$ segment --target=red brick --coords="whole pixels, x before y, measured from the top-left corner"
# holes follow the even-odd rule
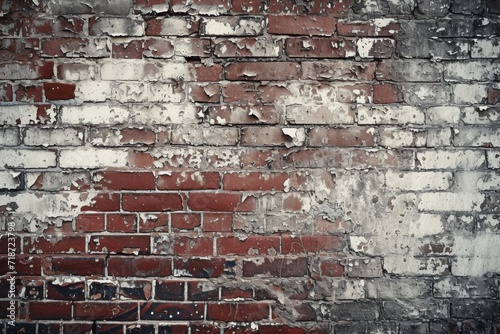
[[[273,150],[269,149],[270,150],[248,150],[241,152],[241,156],[240,156],[242,168],[261,167],[266,167],[271,165],[272,163]]]
[[[84,214],[79,216],[75,218],[75,231],[80,232],[99,232],[105,230],[105,218],[104,214]]]
[[[85,300],[85,282],[83,281],[75,283],[60,283],[54,284],[54,281],[50,281],[46,283],[47,287],[47,299],[64,300],[69,300],[73,301],[78,300]]]
[[[104,235],[106,236],[91,235],[88,247],[89,252],[112,253],[135,254],[146,254],[150,252],[150,237],[147,235],[136,235],[132,236],[126,235]]]
[[[325,334],[329,333],[328,330],[312,329],[306,329],[298,327],[291,327],[287,325],[263,325],[259,327],[259,334]]]
[[[43,272],[47,275],[74,275],[81,276],[104,275],[104,257],[100,257],[95,255],[91,257],[77,256],[79,257],[61,256],[50,256],[45,258],[42,264],[43,268]]]
[[[137,232],[137,216],[134,214],[107,214],[107,232],[127,232],[131,233],[133,232]]]
[[[487,96],[487,100],[488,104],[495,104],[500,103],[500,87],[496,88],[494,87],[488,87]]]
[[[261,275],[273,277],[297,277],[306,276],[308,273],[308,259],[305,257],[288,258],[281,257],[277,258],[261,258],[244,260],[243,265],[243,276],[250,277]]]
[[[254,104],[260,104],[261,102],[259,95],[258,86],[256,83],[229,83],[222,86],[222,91],[223,101],[227,103],[237,102],[241,103]]]
[[[221,300],[238,299],[252,299],[253,297],[253,289],[249,288],[245,289],[244,288],[232,287],[221,287]]]
[[[13,89],[12,84],[8,83],[0,83],[0,102],[9,102],[13,101]]]
[[[90,205],[82,207],[81,211],[96,211],[100,212],[107,211],[119,211],[120,207],[120,195],[117,193],[99,193],[93,197]]]
[[[158,281],[155,286],[155,299],[158,300],[183,301],[184,299],[184,294],[185,286],[184,282],[180,281],[174,281],[171,280],[167,281]]]
[[[140,316],[141,320],[161,320],[172,321],[195,320],[204,320],[204,305],[190,302],[189,303],[171,302],[150,302],[140,305]]]
[[[144,212],[157,212],[161,211],[182,210],[183,206],[182,199],[180,195],[176,194],[169,194],[156,193],[152,194],[122,194],[122,204],[123,210],[129,211]]]
[[[196,228],[201,226],[201,214],[191,213],[171,213],[171,225],[172,229],[176,230],[193,230]]]
[[[327,16],[299,15],[268,15],[268,31],[270,34],[289,35],[330,36],[334,34],[336,21],[335,18]]]
[[[173,247],[173,254],[181,256],[187,256],[185,255],[194,256],[213,256],[213,238],[207,237],[194,237],[182,236],[178,236],[174,238]]]
[[[334,277],[342,277],[344,273],[344,268],[341,264],[339,259],[334,259],[322,258],[320,264],[321,274],[325,276]]]
[[[220,84],[206,84],[190,83],[188,88],[190,101],[204,103],[216,103],[220,102],[221,97],[220,90]]]
[[[72,306],[70,302],[29,302],[29,317],[33,320],[70,320],[72,316]]]
[[[83,302],[74,302],[74,320],[90,320],[94,321],[98,320],[115,321],[131,321],[138,320],[138,304],[133,302],[93,302],[87,301]]]
[[[188,300],[193,301],[215,301],[219,300],[219,289],[216,285],[211,283],[208,281],[189,281],[187,285],[188,285]]]
[[[102,172],[96,172],[93,177],[94,181],[94,188],[98,190],[155,190],[155,177],[153,173],[149,172],[135,172],[113,171],[104,171]]]
[[[205,65],[197,63],[191,64],[191,69],[193,72],[197,82],[216,82],[222,80],[222,75],[223,69],[221,65],[217,64],[210,66]]]
[[[158,333],[173,334],[188,334],[189,332],[189,326],[185,325],[161,325],[161,323],[158,327]]]
[[[342,147],[363,146],[376,146],[377,142],[376,134],[373,129],[354,127],[350,127],[348,128],[314,128],[309,133],[309,142],[310,146],[321,146],[319,147],[328,146]]]
[[[143,44],[141,40],[133,40],[122,43],[112,43],[112,58],[125,59],[141,59],[143,54]]]
[[[0,41],[0,61],[5,61],[9,62],[14,60],[25,61],[31,61],[39,59],[39,40],[31,38],[20,39],[6,38],[2,38]]]
[[[223,179],[223,188],[226,190],[249,191],[251,190],[256,191],[283,191],[285,187],[285,183],[288,179],[288,173],[272,173],[250,172],[245,173],[243,172],[238,172],[236,173],[225,173]]]
[[[223,258],[183,258],[181,259],[174,259],[174,269],[180,272],[185,273],[190,277],[201,278],[215,278],[223,276],[226,260]]]
[[[51,83],[44,83],[43,87],[45,92],[45,97],[50,100],[66,100],[75,98],[75,88],[76,88],[75,84],[58,83],[54,83],[50,82]]]
[[[243,199],[241,194],[235,193],[197,193],[195,192],[190,194],[189,205],[192,210],[197,211],[233,212],[249,212],[255,209],[255,197],[248,197]]]
[[[108,262],[108,274],[114,276],[126,277],[130,276],[137,277],[164,277],[172,275],[172,259],[168,257],[137,256],[131,257],[126,257],[110,256]]]
[[[85,253],[85,236],[66,236],[58,238],[57,236],[39,236],[37,237],[24,237],[24,253],[43,253],[45,254],[50,253]]]
[[[233,215],[228,213],[229,214],[223,213],[214,213],[205,212],[203,215],[203,230],[206,232],[230,232],[232,229]]]
[[[356,47],[353,41],[351,40],[336,37],[328,38],[307,38],[287,38],[285,46],[286,52],[288,56],[293,57],[320,58],[354,58],[356,54]]]
[[[282,239],[283,254],[317,253],[324,253],[341,252],[345,246],[345,242],[341,237],[332,235],[325,236],[319,235],[309,235],[305,236],[299,236],[295,237],[289,236],[283,236]]]
[[[26,86],[22,84],[19,84],[16,90],[16,101],[29,102],[42,102],[43,100],[43,87],[34,85],[30,86]]]
[[[220,176],[218,172],[193,172],[185,171],[183,172],[171,172],[167,174],[160,174],[158,177],[158,190],[191,190],[214,189],[220,189]]]
[[[398,86],[390,84],[381,84],[373,86],[373,99],[374,103],[381,104],[392,103],[403,102],[403,95],[399,89]]]
[[[296,80],[301,78],[301,69],[300,64],[293,62],[239,62],[237,63],[233,63],[226,67],[225,76],[227,80],[244,80],[253,81],[276,80],[284,81],[287,80]]]
[[[171,41],[167,40],[159,39],[148,39],[144,41],[143,52],[143,56],[147,58],[169,58],[173,57],[174,53],[174,46]]]
[[[252,303],[212,303],[207,305],[207,319],[212,320],[228,322],[247,322],[263,320],[268,318],[269,314],[269,305],[266,303],[258,303],[254,302]]]
[[[243,240],[236,237],[222,237],[217,239],[217,253],[220,255],[227,255],[231,254],[236,255],[256,255],[275,254],[280,252],[280,238],[277,236],[250,236]]]
[[[286,137],[282,130],[282,129],[274,127],[248,127],[242,129],[241,140],[242,145],[247,146],[283,146],[286,141]]]
[[[219,326],[211,324],[196,324],[190,326],[191,332],[191,334],[220,334],[220,330]]]
[[[29,255],[16,255],[14,260],[15,262],[15,270],[18,276],[41,276],[41,258],[37,256]],[[4,275],[7,273],[13,271],[8,267],[9,261],[8,263],[9,258],[7,254],[5,255],[0,255],[0,275]]]
[[[170,231],[169,227],[169,223],[170,219],[168,214],[160,213],[149,215],[140,215],[139,224],[139,232],[168,232]]]

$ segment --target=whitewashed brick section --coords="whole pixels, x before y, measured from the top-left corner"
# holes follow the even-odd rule
[[[175,103],[182,102],[185,97],[184,92],[184,88],[183,84],[177,83],[150,83],[148,89],[149,95],[147,99],[148,101],[157,102],[170,102]]]
[[[424,169],[474,169],[481,168],[485,163],[485,152],[478,150],[459,150],[455,151],[439,150],[430,150],[426,151],[417,152],[416,159],[417,157],[417,167]]]
[[[500,169],[500,150],[493,150],[491,151],[489,150],[486,152],[487,156],[488,168],[496,169]]]
[[[388,273],[395,274],[412,276],[435,275],[444,275],[448,270],[448,260],[445,258],[417,258],[409,256],[393,255],[384,257],[384,268]]]
[[[20,135],[19,128],[0,128],[0,145],[3,146],[15,146],[19,145],[21,141],[20,139]]]
[[[216,40],[215,50],[214,51],[215,55],[222,58],[227,57],[232,57],[249,53],[253,57],[279,57],[281,51],[280,42],[278,39],[264,38],[260,37],[260,38],[251,39],[245,38],[238,38],[220,39]],[[228,52],[228,48],[236,48],[236,50]]]
[[[446,190],[450,188],[452,184],[453,174],[450,172],[406,172],[388,171],[386,174],[386,183],[389,188],[401,191],[417,191],[440,190]]]
[[[492,107],[492,108],[484,106],[480,106],[478,107],[467,107],[463,108],[463,112],[462,121],[467,125],[479,124],[483,125],[496,124],[500,123],[500,113],[498,108]]]
[[[18,188],[20,184],[20,180],[19,179],[20,173],[16,172],[2,171],[0,171],[0,189],[9,189],[13,190]]]
[[[487,86],[478,84],[457,84],[453,86],[453,102],[457,104],[477,104],[481,103],[485,101],[487,97]]]
[[[19,125],[42,124],[51,124],[56,122],[56,111],[52,108],[47,109],[46,112],[41,112],[39,107],[32,105],[10,105],[6,106],[0,106],[0,125]]]
[[[158,35],[169,36],[187,36],[193,33],[193,27],[195,24],[195,20],[189,17],[168,17],[160,19],[160,23],[161,27]]]
[[[292,105],[286,107],[286,120],[292,124],[354,124],[355,115],[351,105],[332,103],[328,105]]]
[[[478,277],[486,275],[490,275],[497,272],[500,264],[500,234],[481,233],[473,237],[457,235],[454,239],[453,252],[456,257],[452,263],[452,273],[457,276],[473,276]]]
[[[101,80],[108,80],[112,81],[123,80],[158,80],[160,77],[159,65],[155,63],[148,63],[135,60],[119,60],[114,61],[107,61],[100,65]]]
[[[142,124],[149,125],[158,124],[162,125],[173,124],[179,124],[198,123],[199,121],[198,108],[192,104],[177,104],[166,103],[162,104],[156,104],[151,106],[131,105],[131,123],[136,124]]]
[[[459,62],[449,62],[444,65],[444,79],[448,81],[464,81],[473,80],[480,81],[495,80],[495,77],[500,74],[500,69],[497,63],[493,63],[489,61],[461,61]]]
[[[24,144],[30,146],[74,146],[83,145],[84,133],[83,129],[71,128],[27,128],[24,137]]]
[[[197,13],[200,15],[205,15],[214,16],[219,15],[226,14],[230,8],[228,0],[226,0],[224,4],[216,2],[214,4],[210,4],[206,1],[205,3],[197,1],[184,1],[176,3],[171,6],[171,10],[176,13]]]
[[[371,107],[363,106],[358,107],[358,123],[361,124],[423,124],[425,121],[425,115],[420,108],[412,106],[393,106],[387,105],[385,106],[375,106]]]
[[[238,142],[239,131],[237,128],[227,127],[218,128],[212,127],[205,127],[195,126],[187,127],[185,126],[172,129],[171,131],[172,137],[172,143],[177,144],[198,146],[199,145],[228,146],[235,146]]]
[[[112,88],[111,82],[107,81],[82,81],[77,84],[75,91],[75,97],[78,101],[89,102],[103,102],[111,96]]]
[[[112,91],[108,98],[124,103],[128,102],[132,103],[145,102],[181,102],[185,99],[183,85],[179,83],[160,83],[146,82],[148,83],[130,82],[117,82],[112,85]]]
[[[116,37],[119,36],[143,36],[145,33],[145,24],[141,19],[137,18],[124,17],[116,18],[105,18],[101,17],[96,20],[91,27],[91,33],[98,35],[107,35]]]
[[[485,201],[485,197],[483,194],[475,193],[462,193],[440,192],[433,192],[429,193],[424,193],[420,194],[420,200],[418,204],[418,209],[424,211],[464,211],[468,212],[475,211],[479,211],[481,204]]]
[[[427,132],[427,138],[426,143],[427,147],[443,147],[451,146],[452,136],[452,129],[450,128],[442,128],[440,129],[428,129]]]
[[[160,69],[161,78],[165,80],[183,80],[190,81],[195,79],[194,75],[191,71],[190,65],[187,63],[182,63],[179,62],[175,63],[167,63],[161,64]]]
[[[474,128],[471,127],[467,128],[461,128],[455,131],[454,142],[455,146],[468,147],[474,146],[487,147],[500,147],[500,128],[487,128],[483,127],[479,128]]]
[[[393,127],[388,128],[383,128],[379,130],[380,136],[380,145],[386,147],[394,148],[407,147],[422,147],[426,145],[426,132],[422,130],[412,129],[404,129]]]
[[[456,185],[458,187],[473,189],[481,191],[483,190],[490,191],[500,190],[500,173],[493,171],[484,171],[480,172],[474,171],[460,171],[455,173]]]
[[[461,111],[459,107],[449,106],[440,106],[438,107],[433,107],[429,108],[425,111],[426,117],[426,124],[438,125],[451,124],[456,124],[460,123]]]
[[[127,123],[129,118],[129,112],[127,107],[123,106],[118,106],[94,104],[87,104],[89,105],[75,106],[62,106],[61,121],[64,124],[84,124],[89,125],[120,124]]]
[[[0,152],[0,168],[8,167],[25,168],[39,168],[56,167],[56,153],[51,151],[38,150],[20,149],[2,149]]]
[[[471,51],[471,58],[487,58],[498,59],[500,56],[500,38],[496,38],[486,39],[478,39],[474,41]]]
[[[265,23],[263,17],[220,17],[216,18],[202,18],[200,29],[204,35],[220,36],[248,36],[259,35],[263,33]]]
[[[401,85],[403,91],[404,101],[409,104],[426,105],[445,105],[449,104],[450,100],[450,87],[442,85],[418,84]]]
[[[128,153],[126,150],[108,149],[86,148],[77,148],[61,150],[60,153],[59,166],[62,168],[80,168],[84,169],[91,168],[116,167],[123,167],[127,166],[128,157]]]

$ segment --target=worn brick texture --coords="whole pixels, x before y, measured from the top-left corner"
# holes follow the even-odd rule
[[[0,230],[0,333],[232,334],[475,333],[500,334],[500,0],[0,0]]]

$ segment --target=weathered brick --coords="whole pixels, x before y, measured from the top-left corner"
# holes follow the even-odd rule
[[[84,4],[80,3],[76,4],[70,0],[58,0],[50,3],[49,8],[50,13],[56,15],[79,14],[97,14],[120,15],[127,15],[132,8],[132,0],[122,0],[103,3],[96,0],[92,0]]]
[[[266,319],[269,317],[269,307],[267,303],[255,303],[215,303],[208,304],[207,313],[207,319],[212,320],[216,320],[228,322],[248,322]]]
[[[371,81],[374,77],[375,67],[375,63],[371,62],[357,62],[342,60],[336,60],[332,61],[302,62],[302,79],[321,80],[332,80],[339,81],[337,80],[356,81]]]
[[[411,106],[394,106],[389,105],[385,106],[380,106],[366,107],[364,106],[358,107],[359,124],[423,124],[425,119],[425,115],[419,108]]]
[[[348,147],[353,146],[375,146],[377,141],[376,134],[373,129],[359,128],[350,127],[352,128],[341,129],[321,128],[314,128],[309,133],[309,146],[344,146]]]
[[[74,312],[73,317],[77,320],[104,320],[127,321],[131,321],[138,320],[138,307],[137,303],[131,302],[74,302]]]
[[[486,159],[485,155],[482,151],[468,150],[459,150],[453,151],[437,150],[417,152],[416,159],[417,157],[417,165],[422,169],[444,169],[448,168],[453,169],[475,169],[480,168],[485,165]]]
[[[122,197],[122,206],[124,210],[129,211],[152,212],[166,211],[177,210],[182,209],[182,198],[177,194],[123,194]]]
[[[334,1],[323,1],[304,3],[300,3],[290,0],[283,0],[285,1],[273,2],[269,3],[269,10],[271,13],[284,14],[304,14],[308,13],[315,14],[330,14],[336,17],[342,17],[346,15],[349,11],[353,3],[352,1],[343,1],[342,3]]]
[[[60,150],[59,166],[63,168],[88,168],[111,167],[125,167],[127,164],[128,152],[121,150],[87,148],[77,148],[69,150]]]
[[[146,35],[153,36],[188,36],[198,31],[199,25],[197,21],[190,17],[174,17],[168,17],[154,18],[150,19],[145,23],[147,24],[146,31]]]
[[[391,37],[398,33],[399,25],[396,19],[388,19],[382,18],[380,19],[375,19],[368,21],[339,21],[337,25],[338,34],[342,36],[360,37],[364,36],[368,37],[370,36]]]
[[[18,149],[2,149],[0,152],[0,161],[2,161],[2,167],[29,168],[39,168],[56,167],[56,152],[47,150],[40,150]]]
[[[301,15],[289,15],[285,16],[279,15],[268,15],[268,23],[267,30],[269,34],[292,35],[307,35],[311,36],[315,35],[324,36],[331,36],[335,31],[335,24],[336,22],[334,18],[325,16]]]
[[[208,115],[208,120],[210,124],[221,125],[246,124],[275,124],[279,122],[279,114],[276,109],[272,106],[263,105],[259,106],[250,106],[229,105],[225,106],[210,107]]]
[[[442,75],[442,69],[440,64],[435,63],[425,60],[384,60],[377,64],[376,73],[376,79],[383,81],[395,81],[402,82],[413,81],[436,82],[440,82]]]
[[[279,39],[266,37],[250,37],[246,38],[239,38],[219,39],[215,40],[214,53],[216,56],[221,58],[232,57],[279,57],[281,53],[282,45],[281,41]]]
[[[394,319],[398,320],[407,319],[447,319],[450,315],[449,308],[449,304],[447,301],[439,300],[417,299],[412,299],[411,303],[407,303],[403,301],[387,301],[382,303],[383,311],[383,315],[385,319]]]
[[[369,58],[367,59],[376,58],[390,58],[395,50],[395,42],[393,39],[381,38],[360,38],[356,43],[356,47],[358,55],[362,58]]]
[[[331,320],[336,321],[341,319],[343,320],[366,321],[379,319],[379,307],[375,302],[371,301],[366,302],[362,301],[357,301],[355,302],[329,303],[321,303],[318,313],[319,320]]]
[[[235,17],[225,16],[227,17],[207,18],[203,18],[200,23],[200,30],[201,34],[211,36],[257,36],[263,34],[264,30],[264,21],[262,17],[255,16]]]
[[[336,37],[328,38],[311,38],[303,37],[301,38],[287,38],[285,46],[286,54],[291,57],[314,58],[354,58],[356,54],[356,45],[353,40]]]
[[[83,56],[91,58],[97,58],[108,57],[112,54],[105,38],[65,38],[53,39],[43,38],[41,41],[42,56],[57,57],[61,57],[78,58]]]
[[[277,236],[262,237],[254,236],[250,236],[242,241],[236,237],[232,237],[218,238],[216,243],[217,245],[217,253],[220,255],[260,255],[273,255],[279,252],[280,246],[280,238]]]
[[[388,279],[383,278],[366,282],[367,298],[392,300],[399,299],[412,299],[428,297],[431,295],[431,283],[423,280],[412,278],[404,278],[394,279],[392,278]]]
[[[95,18],[91,18],[89,21],[89,27],[90,35],[97,36],[102,36],[104,35],[116,37],[119,36],[143,36],[145,32],[144,26],[144,22],[142,20],[125,17],[121,18],[114,18],[99,17]]]
[[[260,276],[279,277],[299,277],[307,275],[308,267],[308,261],[306,257],[288,258],[277,257],[275,258],[259,258],[244,260],[243,265],[243,276],[248,277]]]
[[[452,86],[453,92],[453,102],[457,104],[478,104],[486,102],[487,98],[487,85],[482,85],[474,84],[476,85],[466,84],[457,84]]]
[[[19,145],[21,141],[20,132],[18,128],[3,128],[1,129],[0,130],[0,145],[3,146],[15,146]]]
[[[250,80],[254,81],[273,80],[279,80],[281,81],[299,79],[301,76],[301,69],[300,64],[291,62],[239,62],[237,63],[233,63],[226,67],[226,79],[231,80]]]
[[[193,1],[183,0],[171,0],[171,8],[174,13],[184,13],[204,15],[217,15],[224,14],[228,12],[230,8],[229,0],[197,0]]]
[[[54,63],[49,61],[44,62],[38,61],[36,62],[14,62],[4,63],[0,64],[0,77],[4,80],[12,79],[13,80],[26,80],[47,79],[51,79],[54,75]]]

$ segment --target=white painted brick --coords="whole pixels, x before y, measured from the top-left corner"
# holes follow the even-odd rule
[[[427,151],[417,152],[416,159],[417,157],[417,167],[424,169],[476,169],[482,167],[485,162],[485,155],[483,151],[477,150],[459,150],[455,151],[437,150],[429,150]]]
[[[68,63],[64,63],[57,66],[57,74],[62,80],[71,81],[86,81],[95,80],[96,74],[95,68],[96,68],[94,64],[90,65],[85,63]]]
[[[444,65],[444,79],[447,81],[456,81],[475,80],[480,81],[495,80],[495,77],[500,73],[500,69],[498,64],[492,63],[488,61],[460,61],[458,62],[449,62]]]
[[[280,45],[278,39],[262,38],[257,38],[253,39],[245,38],[230,38],[228,39],[216,40],[216,43],[214,52],[217,57],[234,57],[249,54],[253,57],[280,57]]]
[[[55,152],[40,150],[16,149],[2,149],[0,152],[0,158],[1,164],[0,168],[5,167],[33,168],[39,168],[56,167],[56,154]]]
[[[181,63],[179,62],[177,63],[170,62],[162,64],[160,68],[161,78],[165,80],[179,80],[190,81],[195,79],[194,74],[190,71],[191,69],[189,63]]]
[[[359,124],[423,124],[425,120],[425,114],[418,107],[410,106],[375,106],[371,107],[361,106],[358,109]]]
[[[80,81],[76,86],[75,94],[75,98],[79,101],[86,102],[103,102],[111,96],[112,87],[110,81]]]
[[[438,275],[444,275],[448,270],[448,263],[446,258],[417,258],[409,256],[393,255],[384,257],[384,268],[387,272],[392,274],[417,276]]]
[[[262,17],[219,17],[217,18],[202,18],[200,29],[204,35],[222,36],[251,36],[263,34],[265,22]]]
[[[346,104],[332,103],[328,105],[294,105],[286,106],[286,120],[292,124],[353,124],[355,116],[354,112],[351,106]]]
[[[135,105],[131,106],[131,123],[136,124],[143,124],[147,125],[160,124],[182,124],[197,123],[199,122],[198,109],[194,104],[176,104],[166,103],[164,104],[145,106]]]
[[[463,117],[462,119],[465,125],[478,124],[486,125],[491,124],[498,124],[500,121],[500,113],[498,109],[494,107],[490,108],[485,106],[480,106],[476,108],[474,107],[467,107],[463,108]]]
[[[166,36],[186,36],[190,35],[194,32],[193,28],[196,23],[193,18],[189,17],[165,17],[167,18],[162,18],[160,23],[161,25],[160,31],[158,33],[159,35]]]
[[[90,125],[113,124],[120,124],[127,123],[129,118],[129,112],[127,108],[123,106],[117,106],[96,104],[94,105],[70,106],[62,106],[61,121],[64,124],[85,124]]]
[[[145,26],[144,22],[140,19],[136,18],[125,17],[115,18],[110,18],[100,17],[92,25],[90,30],[92,34],[97,35],[120,36],[143,36],[145,33]]]
[[[172,41],[174,44],[175,56],[181,56],[186,57],[193,56],[206,57],[210,56],[210,49],[211,51],[210,41],[206,39],[184,38],[180,38]]]
[[[488,168],[496,169],[500,169],[500,150],[489,150],[486,152],[487,156]]]
[[[471,189],[491,191],[500,190],[500,173],[493,171],[460,171],[455,173],[455,177],[457,186],[466,189]]]
[[[487,58],[498,59],[500,56],[500,38],[493,38],[489,39],[478,39],[474,41],[471,51],[471,58]]]
[[[470,127],[468,128],[460,128],[455,130],[454,142],[455,146],[463,146],[468,147],[472,146],[489,147],[500,147],[500,128],[487,128],[483,127],[479,128],[474,128]]]
[[[18,187],[20,186],[21,182],[19,178],[23,175],[17,172],[5,171],[0,171],[0,189],[14,190],[19,188]]]
[[[148,86],[146,83],[136,82],[116,82],[112,84],[112,91],[107,97],[120,102],[143,102],[147,101],[148,97]]]
[[[446,190],[451,187],[453,175],[451,172],[406,172],[388,171],[386,174],[386,183],[388,188],[403,191],[414,191],[437,190]]]
[[[439,85],[433,84],[408,84],[400,86],[404,97],[404,101],[410,104],[427,105],[431,104],[438,105],[445,105],[449,103],[450,99],[450,90],[448,86]]]
[[[52,108],[47,109],[46,114],[41,111],[41,107],[30,105],[11,105],[7,106],[0,106],[0,125],[19,125],[42,124],[51,124],[56,122],[56,111]]]
[[[21,141],[20,138],[19,129],[17,128],[0,128],[0,146],[15,146],[19,145]]]
[[[136,60],[117,60],[113,61],[108,61],[103,63],[100,68],[101,75],[101,79],[113,81],[122,80],[158,80],[160,77],[159,65],[151,62],[147,63]]]
[[[185,97],[184,93],[183,84],[177,83],[150,83],[148,89],[149,96],[148,101],[161,102],[182,102]]]
[[[480,233],[473,236],[468,236],[456,235],[454,238],[453,253],[456,257],[452,263],[452,274],[459,276],[470,276],[479,277],[493,274],[498,272],[500,255],[500,234]]]
[[[421,147],[426,145],[426,132],[422,130],[394,128],[383,128],[379,130],[380,136],[380,145],[386,147],[394,148],[407,147]]]
[[[228,127],[220,127],[222,128],[212,127],[194,126],[188,127],[184,126],[182,127],[178,127],[171,130],[172,140],[172,144],[193,145],[197,146],[200,145],[227,146],[235,146],[238,142],[239,129],[236,128]]]
[[[71,128],[27,128],[24,135],[24,144],[30,146],[77,146],[83,144],[84,134],[83,129]]]
[[[226,0],[224,4],[209,4],[208,2],[190,1],[184,1],[173,4],[171,8],[173,12],[178,13],[196,13],[200,15],[207,15],[214,16],[223,14],[228,13],[230,6],[228,0]]]
[[[451,146],[452,136],[452,129],[450,128],[443,128],[441,129],[428,129],[427,132],[427,138],[426,142],[427,147],[434,147]]]
[[[440,106],[438,107],[433,107],[429,108],[425,111],[426,117],[426,124],[438,125],[453,124],[459,124],[461,112],[459,107],[449,106]]]
[[[86,148],[75,148],[68,150],[61,150],[59,163],[61,168],[92,168],[115,167],[126,167],[128,159],[128,152],[125,150],[108,149]]]
[[[481,103],[486,100],[487,96],[487,85],[471,84],[457,84],[453,86],[453,99],[454,103],[459,104],[476,104]]]
[[[423,193],[419,195],[420,199],[418,205],[418,209],[424,211],[464,211],[468,212],[475,211],[479,211],[481,204],[485,201],[485,197],[483,194],[475,193],[462,193],[440,192],[433,192],[429,193]]]

